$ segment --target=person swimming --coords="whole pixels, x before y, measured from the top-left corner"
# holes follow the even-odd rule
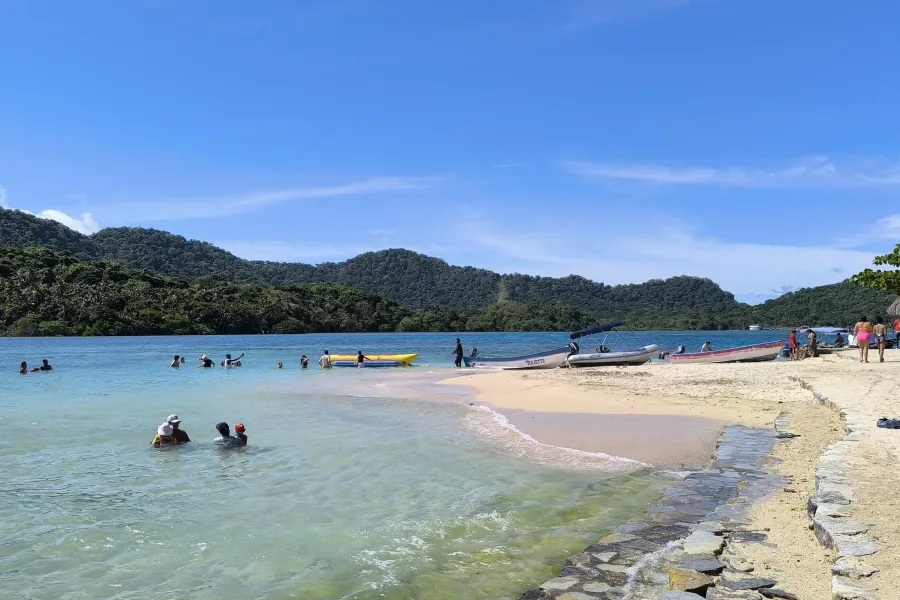
[[[283,367],[283,362],[279,361],[277,364],[277,369],[282,369]]]
[[[217,430],[221,436],[214,439],[214,443],[223,447],[241,447],[246,445],[246,442],[239,437],[230,436],[230,430],[229,425],[225,422],[221,422],[216,425]],[[242,423],[241,426],[243,428]]]
[[[248,439],[245,433],[246,429],[243,423],[238,422],[235,426],[235,436],[242,441],[244,446],[246,446]]]
[[[49,363],[47,359],[43,359],[41,365],[30,369],[30,372],[49,371],[53,370],[53,367]]]

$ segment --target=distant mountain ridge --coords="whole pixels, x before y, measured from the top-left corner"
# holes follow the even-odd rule
[[[651,328],[653,318],[686,317],[684,322],[697,327],[744,327],[754,321],[778,326],[803,323],[836,324],[862,312],[879,315],[895,296],[891,294],[843,283],[801,290],[754,307],[736,301],[733,295],[706,278],[682,276],[636,284],[611,286],[574,275],[558,278],[513,274],[502,275],[482,268],[452,266],[444,261],[401,248],[365,253],[342,262],[315,265],[244,260],[216,246],[159,230],[143,228],[107,228],[87,237],[58,223],[13,210],[0,209],[0,244],[14,247],[41,246],[68,252],[80,260],[112,260],[132,269],[145,269],[190,280],[211,275],[239,283],[286,285],[297,283],[334,283],[381,295],[415,309],[432,310],[486,308],[499,302],[544,303],[560,302],[606,319],[643,316]]]

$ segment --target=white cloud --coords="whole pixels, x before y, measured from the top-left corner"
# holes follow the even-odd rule
[[[625,180],[658,184],[705,185],[728,187],[785,189],[810,188],[817,189],[830,188],[900,187],[900,162],[866,161],[856,164],[839,165],[827,157],[818,156],[800,159],[789,164],[767,169],[744,167],[713,168],[709,167],[678,167],[648,164],[632,164],[582,161],[560,161],[561,168],[570,173],[591,179],[606,180]]]
[[[172,198],[149,202],[122,203],[109,207],[108,218],[119,221],[178,220],[230,216],[252,212],[284,202],[343,196],[355,196],[407,191],[422,188],[437,180],[437,178],[383,176],[338,185],[266,190],[240,194],[186,198]],[[162,205],[171,207],[160,211]]]
[[[740,243],[695,235],[681,227],[643,227],[630,233],[614,229],[597,232],[596,241],[562,246],[558,241],[570,238],[564,231],[533,233],[518,231],[506,232],[496,227],[477,222],[464,225],[462,231],[472,244],[484,250],[479,255],[494,262],[478,266],[504,271],[556,277],[577,274],[606,284],[639,283],[652,279],[684,275],[707,277],[738,297],[758,301],[777,296],[785,290],[834,283],[869,266],[872,259],[872,253],[824,246],[801,246]]]
[[[91,213],[84,213],[78,217],[71,216],[64,212],[53,209],[47,209],[35,214],[28,211],[22,211],[44,219],[48,219],[56,221],[80,233],[87,235],[93,234],[100,230],[99,224],[93,217]]]
[[[44,219],[54,220],[82,234],[89,235],[97,232],[100,228],[99,224],[90,213],[84,213],[78,217],[74,217],[62,211],[54,209],[46,209],[36,213],[23,209],[15,209],[9,206],[7,200],[7,192],[5,188],[0,187],[0,207],[16,210]]]

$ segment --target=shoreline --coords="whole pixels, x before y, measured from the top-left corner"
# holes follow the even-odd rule
[[[540,442],[637,458],[643,438],[650,439],[650,454],[664,446],[670,455],[684,454],[685,430],[662,442],[658,433],[685,418],[687,434],[702,435],[703,427],[713,422],[719,427],[744,426],[772,431],[773,423],[789,424],[791,439],[777,440],[767,458],[766,471],[784,478],[785,484],[751,501],[746,514],[746,530],[766,531],[767,543],[728,543],[726,550],[735,562],[751,566],[756,574],[776,579],[783,590],[814,600],[836,597],[850,589],[861,598],[872,598],[900,569],[890,563],[891,552],[877,552],[860,557],[839,558],[841,541],[829,535],[864,516],[863,524],[849,536],[862,532],[871,537],[843,537],[843,542],[873,539],[884,550],[900,548],[900,527],[892,519],[899,504],[888,492],[900,478],[889,470],[900,454],[900,432],[879,429],[873,436],[890,440],[886,447],[861,432],[872,432],[878,416],[899,416],[890,412],[892,398],[900,398],[900,385],[891,382],[900,374],[900,352],[889,352],[885,364],[860,364],[845,352],[799,362],[675,366],[656,363],[639,367],[482,373],[454,376],[440,383],[469,386],[479,401],[506,416],[514,426]],[[837,526],[828,514],[816,520],[814,505],[828,489],[822,467],[829,461],[853,466],[836,474],[842,485],[855,491]],[[647,461],[663,469],[677,462],[656,456]],[[871,379],[879,390],[874,396],[864,387]]]

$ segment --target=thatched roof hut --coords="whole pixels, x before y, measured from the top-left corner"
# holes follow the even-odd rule
[[[900,296],[887,308],[887,313],[892,316],[896,316],[900,317]]]

